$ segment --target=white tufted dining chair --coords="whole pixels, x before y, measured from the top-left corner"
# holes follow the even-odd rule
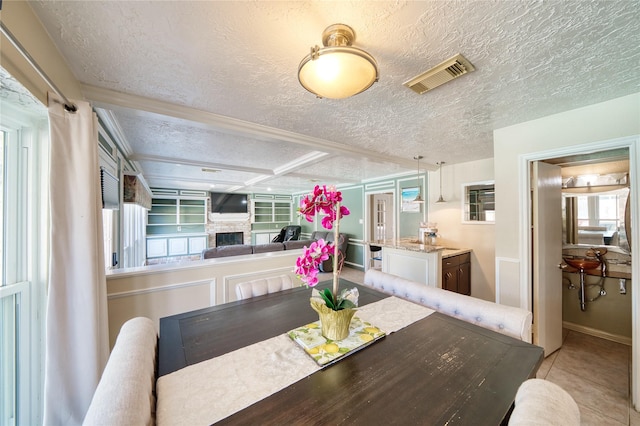
[[[509,426],[533,426],[537,425],[560,426],[580,426],[580,414],[578,406],[572,397],[561,387],[549,381],[541,379],[528,379],[520,386],[515,397],[515,406],[508,423]]]
[[[261,279],[240,283],[236,287],[237,300],[241,300],[276,292],[287,289],[293,288],[294,286],[291,276],[287,275],[278,276]]]

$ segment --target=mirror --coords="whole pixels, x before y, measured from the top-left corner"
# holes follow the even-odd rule
[[[627,237],[627,230],[629,226],[628,214],[629,206],[629,188],[624,188],[596,193],[563,193],[563,244],[579,244],[591,246],[598,246],[617,247],[629,254],[631,250],[630,243]]]

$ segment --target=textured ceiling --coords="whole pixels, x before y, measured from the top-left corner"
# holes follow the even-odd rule
[[[5,108],[13,108],[32,119],[41,120],[46,120],[47,112],[47,108],[35,97],[28,91],[3,68],[0,66],[0,98],[1,104],[0,115]]]
[[[423,168],[435,169],[435,162],[457,163],[493,157],[492,130],[640,91],[640,8],[637,1],[277,1],[44,1],[30,2],[79,81],[84,84],[85,96],[109,118],[110,127],[152,186],[208,189],[212,183],[219,190],[290,192],[309,188],[313,179],[340,184],[415,171],[414,155],[424,155]],[[351,25],[357,34],[354,45],[371,53],[378,61],[381,79],[366,92],[345,100],[317,99],[298,84],[296,73],[299,62],[313,45],[320,44],[322,31],[334,22]],[[477,70],[421,96],[404,87],[402,83],[456,54],[461,52]],[[202,167],[219,169],[217,173],[202,173]]]

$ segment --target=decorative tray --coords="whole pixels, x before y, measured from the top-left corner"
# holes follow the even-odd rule
[[[338,341],[333,341],[322,336],[321,331],[321,326],[319,320],[295,329],[288,332],[289,337],[301,346],[320,366],[324,367],[369,345],[385,336],[385,332],[367,322],[362,321],[355,315],[351,322],[349,336],[342,340]]]

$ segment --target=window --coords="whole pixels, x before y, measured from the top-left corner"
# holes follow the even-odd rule
[[[463,222],[495,223],[495,188],[493,182],[477,182],[463,185],[463,192],[464,196],[463,203]]]
[[[47,115],[46,108],[0,68],[0,76],[2,80],[0,102],[0,205],[0,233],[2,239],[0,253],[0,424],[42,424],[44,331],[44,312],[46,292],[48,229],[47,195],[48,191]]]

